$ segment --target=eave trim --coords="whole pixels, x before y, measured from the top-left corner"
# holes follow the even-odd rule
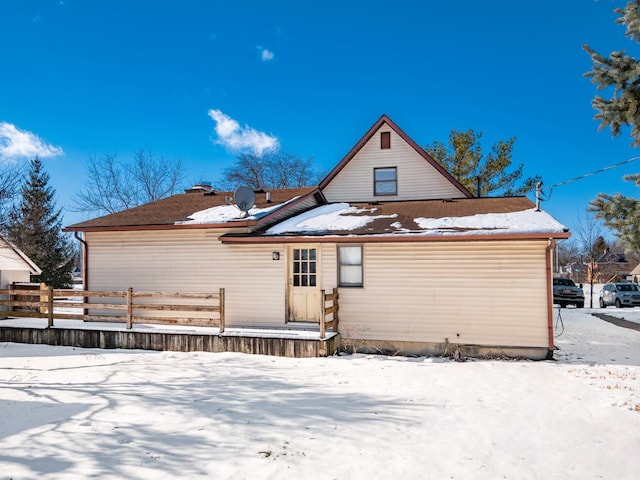
[[[385,236],[364,235],[342,236],[337,235],[317,236],[248,236],[233,234],[224,234],[218,238],[224,244],[262,244],[317,243],[386,243],[409,242],[453,242],[476,241],[521,240],[537,240],[566,239],[571,236],[568,232],[556,233],[503,234],[493,235],[469,235],[443,236],[409,235]]]

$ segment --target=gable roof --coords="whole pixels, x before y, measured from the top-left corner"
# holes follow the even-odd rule
[[[178,194],[153,202],[119,212],[67,226],[64,231],[124,230],[141,229],[198,228],[215,226],[226,227],[244,227],[255,225],[258,217],[250,215],[246,218],[240,218],[240,211],[233,206],[228,204],[227,197],[233,197],[233,192],[193,192]],[[281,189],[268,190],[271,200],[267,202],[267,192],[261,190],[256,192],[256,209],[261,211],[260,217],[267,217],[282,209],[295,207],[296,200],[311,196],[318,191],[315,186],[305,188]],[[223,215],[209,215],[210,220],[201,215],[199,220],[193,218],[194,214],[215,208],[228,209],[238,214],[232,219],[229,214]]]
[[[28,270],[31,274],[38,275],[42,273],[39,267],[23,252],[1,234],[0,235],[0,270]]]
[[[434,168],[467,198],[471,198],[475,196],[451,175],[423,149],[418,145],[399,127],[384,113],[372,126],[354,146],[319,184],[321,190],[327,187],[331,182],[357,154],[372,137],[385,123],[395,132],[428,163]]]
[[[595,264],[612,263],[628,263],[628,261],[625,257],[625,253],[616,253],[612,252],[607,249],[602,255],[595,260]]]
[[[321,237],[327,241],[331,237],[340,239],[361,237],[374,238],[379,241],[406,239],[456,238],[478,238],[483,235],[492,238],[569,238],[568,230],[545,212],[534,212],[532,202],[525,197],[475,197],[385,115],[378,120],[317,187],[269,190],[270,201],[265,190],[256,191],[256,204],[244,219],[236,207],[228,204],[232,193],[194,190],[116,213],[68,226],[63,231],[99,231],[207,228],[237,229],[220,237],[255,242],[280,240],[284,238]],[[352,203],[335,203],[327,205],[327,198],[322,191],[354,157],[383,125],[387,125],[410,146],[408,152],[412,149],[419,155],[415,158],[419,164],[421,158],[437,171],[445,181],[462,194],[461,198],[434,199],[372,200],[352,199]],[[333,215],[340,211],[337,227],[327,224],[309,232],[297,229],[286,231],[287,226],[304,212],[317,216],[316,225],[322,221],[323,207]],[[347,200],[339,197],[331,201],[342,202]]]

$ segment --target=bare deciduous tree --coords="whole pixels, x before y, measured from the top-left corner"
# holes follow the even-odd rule
[[[149,150],[140,149],[130,161],[119,160],[116,154],[106,154],[100,158],[94,157],[90,158],[87,163],[88,175],[88,181],[76,196],[74,211],[98,213],[113,213],[163,198],[177,192],[184,176],[182,160],[170,160],[162,156],[156,156]]]
[[[567,239],[557,243],[556,252],[556,256],[557,266],[560,267],[566,268],[572,264],[579,262],[580,258],[580,254],[579,247],[577,243],[574,239]]]
[[[6,229],[6,221],[8,217],[8,211],[11,205],[12,201],[18,194],[22,176],[22,172],[23,166],[16,164],[0,164],[0,231]]]
[[[590,285],[590,308],[593,308],[593,284],[598,281],[595,265],[596,259],[601,255],[599,239],[603,239],[604,226],[599,222],[593,214],[586,213],[584,218],[578,218],[573,230],[576,234],[580,245],[584,263],[589,272],[587,279]]]
[[[299,155],[280,151],[270,152],[259,155],[248,153],[239,155],[235,164],[224,170],[224,187],[232,189],[244,185],[255,189],[266,188],[294,188],[312,185],[319,181],[319,175],[313,165],[312,157],[303,158]]]

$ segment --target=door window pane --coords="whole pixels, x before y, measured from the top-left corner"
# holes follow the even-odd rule
[[[302,249],[293,249],[292,270],[293,280],[292,285],[298,287],[316,287],[316,281],[317,266],[316,261],[316,248],[304,248]]]

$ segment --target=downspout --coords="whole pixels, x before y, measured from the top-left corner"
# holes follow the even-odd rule
[[[551,359],[554,349],[553,318],[553,298],[552,275],[552,252],[555,247],[556,242],[552,239],[549,239],[546,249],[546,269],[547,291],[547,303],[548,337],[549,350],[548,359]]]
[[[88,290],[88,245],[86,241],[81,237],[80,237],[78,232],[74,230],[74,236],[82,245],[82,272],[83,290]]]

